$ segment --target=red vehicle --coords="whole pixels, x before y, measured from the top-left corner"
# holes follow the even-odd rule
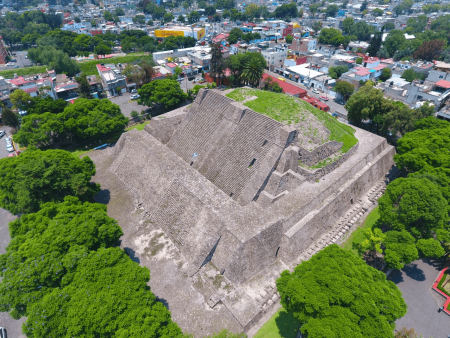
[[[322,95],[321,97],[320,95],[320,99],[325,100],[323,101],[328,101],[329,100],[327,96]]]

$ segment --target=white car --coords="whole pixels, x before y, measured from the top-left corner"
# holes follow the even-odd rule
[[[131,99],[134,100],[140,98],[140,95],[138,94],[133,94],[132,96],[131,94]]]
[[[319,89],[318,91],[315,87],[313,90],[312,88],[312,92],[316,94],[319,94]]]
[[[14,147],[11,145],[7,145],[7,147],[6,148],[8,152],[13,152],[14,151]]]
[[[137,93],[137,90],[136,89],[132,89],[131,92],[132,93]]]
[[[5,131],[1,130],[0,131],[0,138],[1,138],[5,135]]]
[[[0,338],[6,338],[6,332],[4,328],[2,327],[0,327]]]

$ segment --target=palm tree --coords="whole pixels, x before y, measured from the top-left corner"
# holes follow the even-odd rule
[[[266,62],[264,58],[261,54],[257,53],[251,53],[253,54],[247,62],[244,67],[241,77],[244,82],[254,87],[258,86],[260,80],[262,79],[265,67],[266,67]]]

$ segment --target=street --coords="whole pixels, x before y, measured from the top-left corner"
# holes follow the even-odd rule
[[[18,51],[12,53],[16,54],[12,56],[12,59],[15,59],[14,65],[1,67],[0,70],[8,70],[16,68],[21,68],[29,66],[33,65],[32,64],[31,60],[30,60],[26,58],[27,52],[28,51]]]
[[[0,131],[5,131],[6,133],[0,140],[0,159],[3,158],[7,157],[8,154],[10,154],[6,149],[6,145],[5,138],[11,136],[10,129],[10,127],[6,126],[1,126],[0,124]]]
[[[339,104],[334,98],[330,97],[328,101],[322,101],[325,102],[330,108],[330,113],[338,112],[340,114],[346,117],[347,115],[347,111],[344,107],[344,105]],[[320,93],[318,94],[312,92],[312,89],[308,88],[305,86],[296,82],[290,80],[284,77],[283,78],[286,82],[291,84],[302,89],[306,90],[308,95],[314,97],[316,97],[319,101],[319,97],[326,94],[319,90]],[[265,70],[265,74],[266,73],[277,78],[282,77],[281,75],[267,70]]]

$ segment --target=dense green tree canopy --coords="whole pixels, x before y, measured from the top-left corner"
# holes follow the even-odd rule
[[[341,75],[347,72],[348,72],[349,68],[346,66],[336,66],[334,67],[330,67],[329,70],[329,76],[333,79],[339,79]]]
[[[39,96],[32,99],[29,105],[26,106],[26,110],[28,114],[42,114],[48,112],[53,114],[57,114],[63,112],[65,107],[66,107],[70,104],[63,99],[54,100],[50,96],[42,97]]]
[[[277,281],[277,288],[281,296],[281,303],[286,310],[292,312],[303,324],[300,330],[310,338],[328,337],[381,338],[393,337],[394,321],[406,314],[406,305],[399,290],[393,282],[387,281],[384,273],[369,266],[360,258],[348,251],[344,250],[333,244],[320,251],[309,260],[298,265],[292,273],[285,270]]]
[[[36,212],[43,203],[62,201],[65,196],[71,195],[79,197],[82,201],[90,201],[99,190],[99,186],[89,182],[95,173],[95,166],[88,156],[81,159],[74,157],[71,153],[61,150],[28,150],[17,157],[0,159],[0,207],[8,210],[15,214],[19,213]]]
[[[3,109],[1,113],[1,119],[4,125],[10,126],[13,127],[17,127],[19,124],[19,115],[9,108],[3,108]]]
[[[380,219],[394,230],[398,231],[407,230],[417,239],[426,238],[424,239],[432,238],[435,233],[440,229],[444,229],[444,224],[448,219],[447,202],[436,184],[425,178],[408,177],[396,179],[388,185],[384,195],[379,200],[379,207]]]
[[[56,114],[49,113],[28,115],[23,118],[22,127],[17,133],[16,138],[17,142],[26,146],[32,145],[43,146],[49,145],[57,141],[70,142],[75,142],[88,139],[93,139],[97,141],[102,137],[108,134],[120,131],[127,125],[128,119],[122,114],[119,106],[106,99],[78,99],[71,105],[66,107],[63,112]]]
[[[405,135],[404,137],[398,140],[397,154],[394,158],[399,167],[407,172],[415,172],[428,167],[437,168],[441,167],[446,168],[450,168],[450,159],[449,155],[450,147],[450,125],[446,122],[441,122],[434,124],[427,119],[422,124],[418,124],[421,128]],[[422,129],[430,125],[436,127],[432,129]]]
[[[418,250],[417,250],[415,242],[415,238],[406,230],[400,231],[388,231],[385,235],[383,242],[385,246],[385,254],[384,259],[387,264],[388,268],[398,269],[402,269],[404,266],[404,264],[408,264],[413,261],[419,258]]]
[[[7,248],[7,252],[0,256],[0,275],[4,278],[0,284],[0,309],[4,311],[11,311],[15,317],[27,314],[27,309],[37,303],[47,294],[64,284],[74,262],[90,251],[105,247],[116,246],[122,231],[115,220],[107,216],[105,205],[87,202],[82,203],[75,197],[67,196],[62,203],[47,203],[36,213],[22,215],[22,217],[10,223],[10,231],[12,239]]]
[[[164,305],[158,301],[147,285],[150,275],[148,268],[140,266],[129,258],[123,251],[117,248],[101,248],[95,252],[91,252],[79,250],[68,253],[63,265],[68,272],[61,282],[61,288],[52,290],[44,296],[42,300],[30,308],[27,322],[23,325],[23,329],[26,334],[35,337],[117,337],[123,338],[130,337],[171,338],[182,337],[182,332],[176,323],[172,322],[170,313]]]
[[[150,106],[154,104],[162,104],[167,109],[172,108],[183,102],[187,99],[187,94],[183,92],[181,88],[179,83],[175,80],[169,79],[165,79],[161,80],[156,80],[146,84],[138,91],[140,98],[139,102],[145,105]]]

